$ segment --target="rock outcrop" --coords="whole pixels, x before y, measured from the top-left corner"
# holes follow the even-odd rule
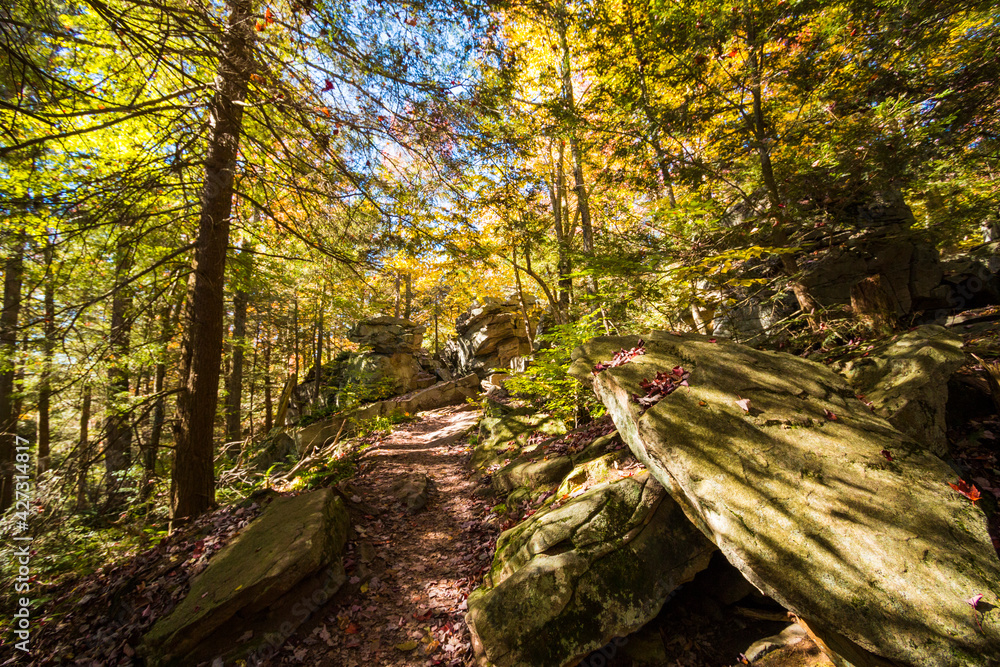
[[[347,335],[348,339],[365,347],[371,347],[376,354],[383,355],[392,355],[399,352],[415,355],[420,352],[426,327],[404,319],[385,316],[360,321],[353,327]]]
[[[596,363],[609,361],[619,349],[635,347],[638,337],[599,337],[575,351],[571,374],[592,383],[630,448],[682,507],[689,518],[756,587],[808,622],[809,628],[840,653],[855,650],[873,665],[881,659],[909,665],[979,666],[1000,661],[1000,564],[989,537],[983,511],[948,485],[957,477],[949,466],[863,405],[847,382],[829,368],[791,355],[758,351],[725,341],[659,332],[646,337],[646,353],[621,366],[591,373]],[[676,367],[690,373],[685,384],[646,409],[632,397],[649,395],[640,384],[660,372],[677,379]],[[983,596],[975,609],[970,601]]]
[[[347,408],[359,403],[368,403],[428,387],[441,380],[450,380],[452,376],[441,373],[443,364],[422,354],[421,349],[425,327],[403,319],[388,317],[378,317],[358,322],[347,335],[349,339],[364,347],[371,347],[371,351],[343,352],[334,361],[324,364],[319,371],[321,375],[317,384],[316,367],[311,368],[302,382],[293,388],[287,414],[289,424],[316,411],[332,407]]]
[[[924,325],[870,351],[867,355],[842,364],[838,369],[848,380],[853,388],[869,402],[876,414],[887,419],[892,425],[936,454],[943,455],[947,452],[945,410],[948,397],[948,382],[952,375],[965,362],[961,338],[938,325]]]
[[[218,658],[228,662],[254,654],[262,656],[278,648],[307,616],[332,596],[346,580],[341,555],[346,541],[349,519],[345,504],[330,488],[300,495],[281,497],[273,501],[249,527],[210,561],[206,569],[192,580],[190,591],[171,613],[159,620],[145,636],[140,651],[150,665],[192,665]]]
[[[706,566],[715,548],[686,520],[680,507],[667,496],[661,486],[644,471],[638,475],[600,484],[563,506],[543,509],[523,523],[500,536],[488,584],[470,595],[467,618],[477,652],[498,667],[516,666],[555,667],[571,664],[607,643],[612,638],[630,633],[654,618],[671,592]]]
[[[442,356],[455,375],[464,375],[474,371],[483,379],[492,374],[495,369],[506,369],[523,370],[527,357],[532,352],[526,331],[524,319],[518,300],[513,298],[506,301],[490,300],[481,305],[475,305],[456,321],[456,336],[445,345]],[[529,325],[533,330],[541,313],[531,295],[524,295],[530,320]]]

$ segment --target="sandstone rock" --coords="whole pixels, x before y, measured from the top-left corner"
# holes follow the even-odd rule
[[[470,595],[467,619],[478,654],[497,667],[520,665],[540,667],[571,665],[616,636],[628,635],[656,616],[672,589],[689,580],[706,565],[714,548],[688,523],[681,510],[646,472],[596,487],[561,507],[542,510],[523,523],[501,535],[487,585]]]
[[[678,336],[660,332],[645,336],[647,354],[593,376],[593,365],[610,359],[618,349],[635,347],[637,337],[599,337],[574,352],[573,376],[591,381],[630,448],[682,506],[688,516],[756,587],[811,623],[840,634],[865,651],[903,664],[971,666],[1000,661],[1000,611],[994,607],[1000,587],[1000,563],[990,541],[983,512],[948,486],[957,476],[946,464],[869,410],[840,376],[823,366],[787,354],[763,352],[695,335]],[[690,373],[689,384],[644,411],[631,396],[644,393],[639,382],[680,365]],[[990,608],[976,617],[966,600],[982,593]],[[736,400],[749,399],[746,412]]]
[[[403,319],[384,316],[360,321],[348,333],[348,339],[361,345],[372,347],[376,354],[390,355],[400,352],[415,354],[420,351],[426,327]]]
[[[140,651],[150,665],[193,665],[222,655],[227,662],[271,646],[279,646],[307,616],[301,609],[314,609],[330,598],[346,580],[341,558],[349,523],[347,511],[341,499],[328,488],[296,496],[280,497],[273,501],[253,523],[210,561],[207,568],[192,580],[190,591],[171,613],[157,621],[143,639]],[[251,642],[235,642],[248,631],[253,631]]]
[[[944,455],[947,451],[945,412],[948,395],[948,381],[952,375],[965,361],[961,338],[938,325],[925,325],[871,351],[868,356],[859,358],[837,367],[858,393],[865,396],[879,416],[886,418],[892,425],[938,455]]]
[[[477,373],[482,379],[491,375],[494,369],[523,370],[526,363],[525,357],[531,354],[531,347],[528,341],[522,311],[516,297],[505,301],[489,300],[483,305],[475,305],[456,320],[456,337],[447,342],[441,356],[456,374]],[[527,309],[531,327],[535,327],[541,311],[531,299]]]

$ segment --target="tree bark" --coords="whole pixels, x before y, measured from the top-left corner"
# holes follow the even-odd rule
[[[108,372],[108,386],[106,400],[106,444],[105,451],[106,489],[109,494],[117,493],[123,482],[122,474],[131,466],[132,431],[130,422],[131,412],[128,408],[130,378],[126,361],[130,350],[132,291],[127,282],[132,265],[132,238],[123,227],[116,247],[116,282],[112,299],[109,339],[109,354],[111,362]]]
[[[412,296],[412,273],[407,272],[405,276],[405,308],[403,318],[409,320],[411,316]]]
[[[517,247],[515,242],[511,247],[512,258],[512,262],[514,269],[517,293],[520,308],[524,322],[526,337],[532,350],[534,349],[534,337],[530,325],[530,321],[525,303],[523,289],[517,262]]]
[[[225,441],[230,442],[242,440],[241,423],[241,416],[244,362],[244,354],[248,297],[244,287],[247,276],[240,276],[238,271],[234,271],[233,282],[235,286],[233,301],[233,334],[231,339],[230,372],[227,380],[226,409],[226,430]],[[241,250],[240,260],[244,259],[245,251]],[[249,273],[249,262],[246,267]]]
[[[271,345],[270,322],[271,307],[269,303],[267,310],[268,318],[263,327],[263,334],[264,338],[263,345],[264,369],[263,376],[264,406],[265,410],[264,429],[265,436],[270,433],[274,426],[273,419],[273,400],[270,374],[272,349]]]
[[[2,472],[0,479],[0,513],[10,507],[13,501],[13,478],[15,445],[18,417],[13,411],[14,403],[15,358],[17,345],[17,327],[21,304],[21,294],[23,278],[23,256],[26,238],[25,230],[16,231],[5,264],[3,306],[0,312],[0,465]]]
[[[90,384],[85,384],[82,389],[82,402],[80,416],[80,423],[78,447],[78,455],[77,510],[84,510],[87,505],[87,477],[89,469],[90,459],[89,424],[91,413],[92,391]]]
[[[580,217],[582,249],[585,255],[592,258],[594,249],[593,232],[589,202],[589,197],[584,177],[582,152],[576,127],[576,114],[575,93],[573,88],[571,55],[568,42],[566,16],[567,10],[565,3],[561,2],[555,11],[556,24],[561,50],[561,72],[564,103],[568,115],[573,126],[570,128],[569,141],[573,164],[574,186],[577,203],[577,211]],[[596,280],[592,274],[590,280],[586,281],[587,292],[592,295],[596,294]]]
[[[394,318],[399,318],[401,310],[401,273],[396,270],[394,285]]]
[[[223,39],[217,79],[219,87],[211,103],[212,130],[201,197],[199,229],[185,315],[185,333],[181,358],[181,385],[178,401],[178,423],[171,498],[172,528],[184,524],[211,508],[215,501],[213,458],[214,431],[222,348],[224,317],[223,288],[232,204],[234,175],[243,117],[242,103],[246,96],[251,68],[251,53],[254,37],[251,3],[247,0],[228,0],[229,16]]]
[[[38,443],[37,470],[38,474],[46,472],[50,464],[50,408],[52,393],[51,385],[53,352],[55,348],[55,307],[54,302],[55,280],[53,272],[54,246],[50,237],[47,242],[44,252],[45,271],[44,278],[44,314],[42,352],[42,368],[38,383],[38,416],[37,437]]]
[[[787,229],[788,223],[785,207],[776,180],[771,159],[771,139],[767,134],[763,111],[762,88],[764,65],[763,45],[758,43],[758,33],[752,15],[747,24],[748,42],[751,48],[747,58],[750,71],[750,83],[752,98],[752,115],[746,118],[757,146],[762,175],[771,211],[775,221],[772,236],[772,242],[775,247],[787,247],[790,241]],[[819,306],[800,279],[800,268],[797,256],[791,253],[781,253],[780,258],[784,272],[789,276],[790,284],[802,312],[811,317]]]

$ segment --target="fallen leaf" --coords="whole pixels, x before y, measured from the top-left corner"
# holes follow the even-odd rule
[[[394,648],[402,652],[408,652],[414,650],[418,645],[417,641],[410,640],[410,641],[403,642],[394,646]]]
[[[825,408],[824,413],[825,415],[828,420],[835,421],[838,419],[836,414],[835,414],[831,411]]]
[[[884,450],[881,450],[881,454],[885,457],[887,461],[892,462],[893,458],[890,451],[886,449],[882,449]]]
[[[344,630],[346,634],[350,634],[352,635],[357,634],[361,631],[359,627],[355,622],[350,622]]]
[[[974,503],[981,499],[981,494],[975,485],[971,485],[963,479],[959,479],[956,484],[949,483],[949,486],[954,490],[966,497]]]
[[[745,412],[749,413],[750,409],[750,399],[744,398],[738,396],[738,400],[735,401],[738,406],[742,408]]]
[[[973,609],[977,609],[977,606],[982,599],[984,594],[977,594],[965,600]]]

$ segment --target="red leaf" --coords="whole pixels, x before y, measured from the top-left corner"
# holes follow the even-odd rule
[[[265,29],[265,23],[261,21],[257,21],[255,27],[255,29],[259,32],[263,32]]]
[[[837,416],[834,413],[827,409],[825,409],[824,412],[825,415],[828,420],[835,421],[837,420]]]
[[[749,413],[750,409],[750,399],[748,398],[745,399],[741,397],[736,400],[736,404],[742,408],[745,412]]]
[[[609,362],[600,362],[594,366],[592,373],[596,374],[608,368],[618,367],[627,363],[637,356],[643,355],[646,352],[644,340],[640,339],[635,347],[629,350],[620,349]]]
[[[957,484],[948,483],[951,488],[967,498],[974,503],[981,499],[980,491],[974,486],[962,479],[958,479]]]
[[[323,87],[322,92],[326,92],[331,90],[335,87],[334,86],[330,80],[326,78],[324,88]]]
[[[887,461],[892,462],[893,458],[890,451],[886,449],[882,449],[884,450],[881,450],[881,454],[885,457]]]
[[[345,633],[350,634],[357,634],[361,631],[358,625],[351,621],[345,629]]]
[[[274,22],[274,16],[270,8],[267,8],[265,12],[265,19],[266,23],[270,24]]]
[[[973,609],[977,609],[977,606],[982,599],[984,594],[977,594],[965,600]]]

